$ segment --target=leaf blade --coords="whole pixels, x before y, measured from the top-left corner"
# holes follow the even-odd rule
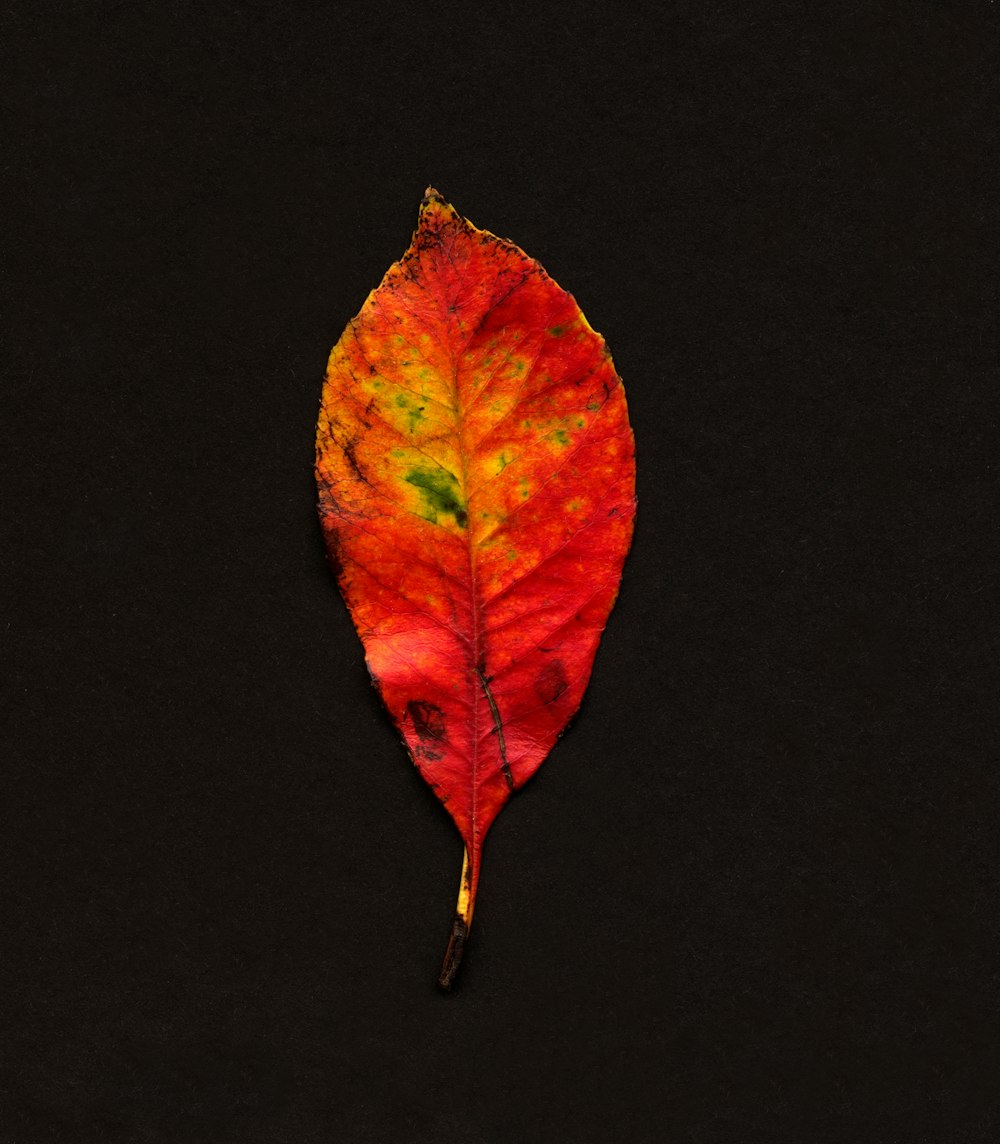
[[[573,298],[514,244],[474,227],[432,190],[427,191],[411,246],[372,293],[330,354],[317,431],[317,470],[321,519],[341,589],[363,642],[370,672],[420,771],[449,811],[467,845],[468,879],[463,872],[465,938],[474,905],[484,837],[509,795],[535,773],[582,699],[630,544],[634,511],[634,445],[623,388],[603,339],[590,327]]]

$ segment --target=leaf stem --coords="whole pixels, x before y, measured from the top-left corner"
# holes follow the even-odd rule
[[[468,849],[464,850],[462,871],[456,911],[449,940],[443,961],[438,983],[442,990],[450,991],[458,971],[471,925],[474,905],[471,870]]]

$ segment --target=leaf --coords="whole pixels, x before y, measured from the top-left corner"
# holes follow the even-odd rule
[[[330,557],[364,647],[370,673],[420,772],[453,817],[466,847],[457,911],[439,983],[450,988],[472,920],[485,835],[503,805],[536,771],[580,704],[630,544],[634,511],[634,447],[623,388],[603,339],[589,325],[573,299],[515,245],[469,224],[434,189],[427,189],[412,244],[368,298],[330,354],[316,438],[319,510]]]

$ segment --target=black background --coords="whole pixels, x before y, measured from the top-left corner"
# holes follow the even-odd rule
[[[995,571],[983,544],[996,526],[993,259],[985,231],[990,5],[641,4],[565,6],[170,3],[8,7],[5,74],[16,139],[4,154],[7,325],[13,357],[3,383],[3,951],[2,1144],[215,1144],[603,1142],[985,1142],[997,1139],[995,797],[986,763],[995,755]],[[428,182],[479,225],[515,240],[576,296],[625,380],[637,442],[640,507],[634,547],[582,712],[535,780],[506,809],[491,833],[471,946],[454,994],[434,989],[457,889],[462,844],[413,770],[369,683],[358,641],[326,567],[314,513],[313,430],[328,349],[408,240]]]

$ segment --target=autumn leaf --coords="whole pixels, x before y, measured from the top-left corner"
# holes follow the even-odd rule
[[[412,243],[347,327],[329,358],[317,434],[319,509],[330,559],[363,644],[370,673],[420,772],[450,813],[466,845],[458,904],[439,984],[451,987],[472,921],[485,835],[505,801],[535,773],[581,702],[602,631],[616,597],[634,517],[634,447],[623,388],[603,339],[591,328],[572,297],[518,247],[468,223],[434,189],[427,189]]]

